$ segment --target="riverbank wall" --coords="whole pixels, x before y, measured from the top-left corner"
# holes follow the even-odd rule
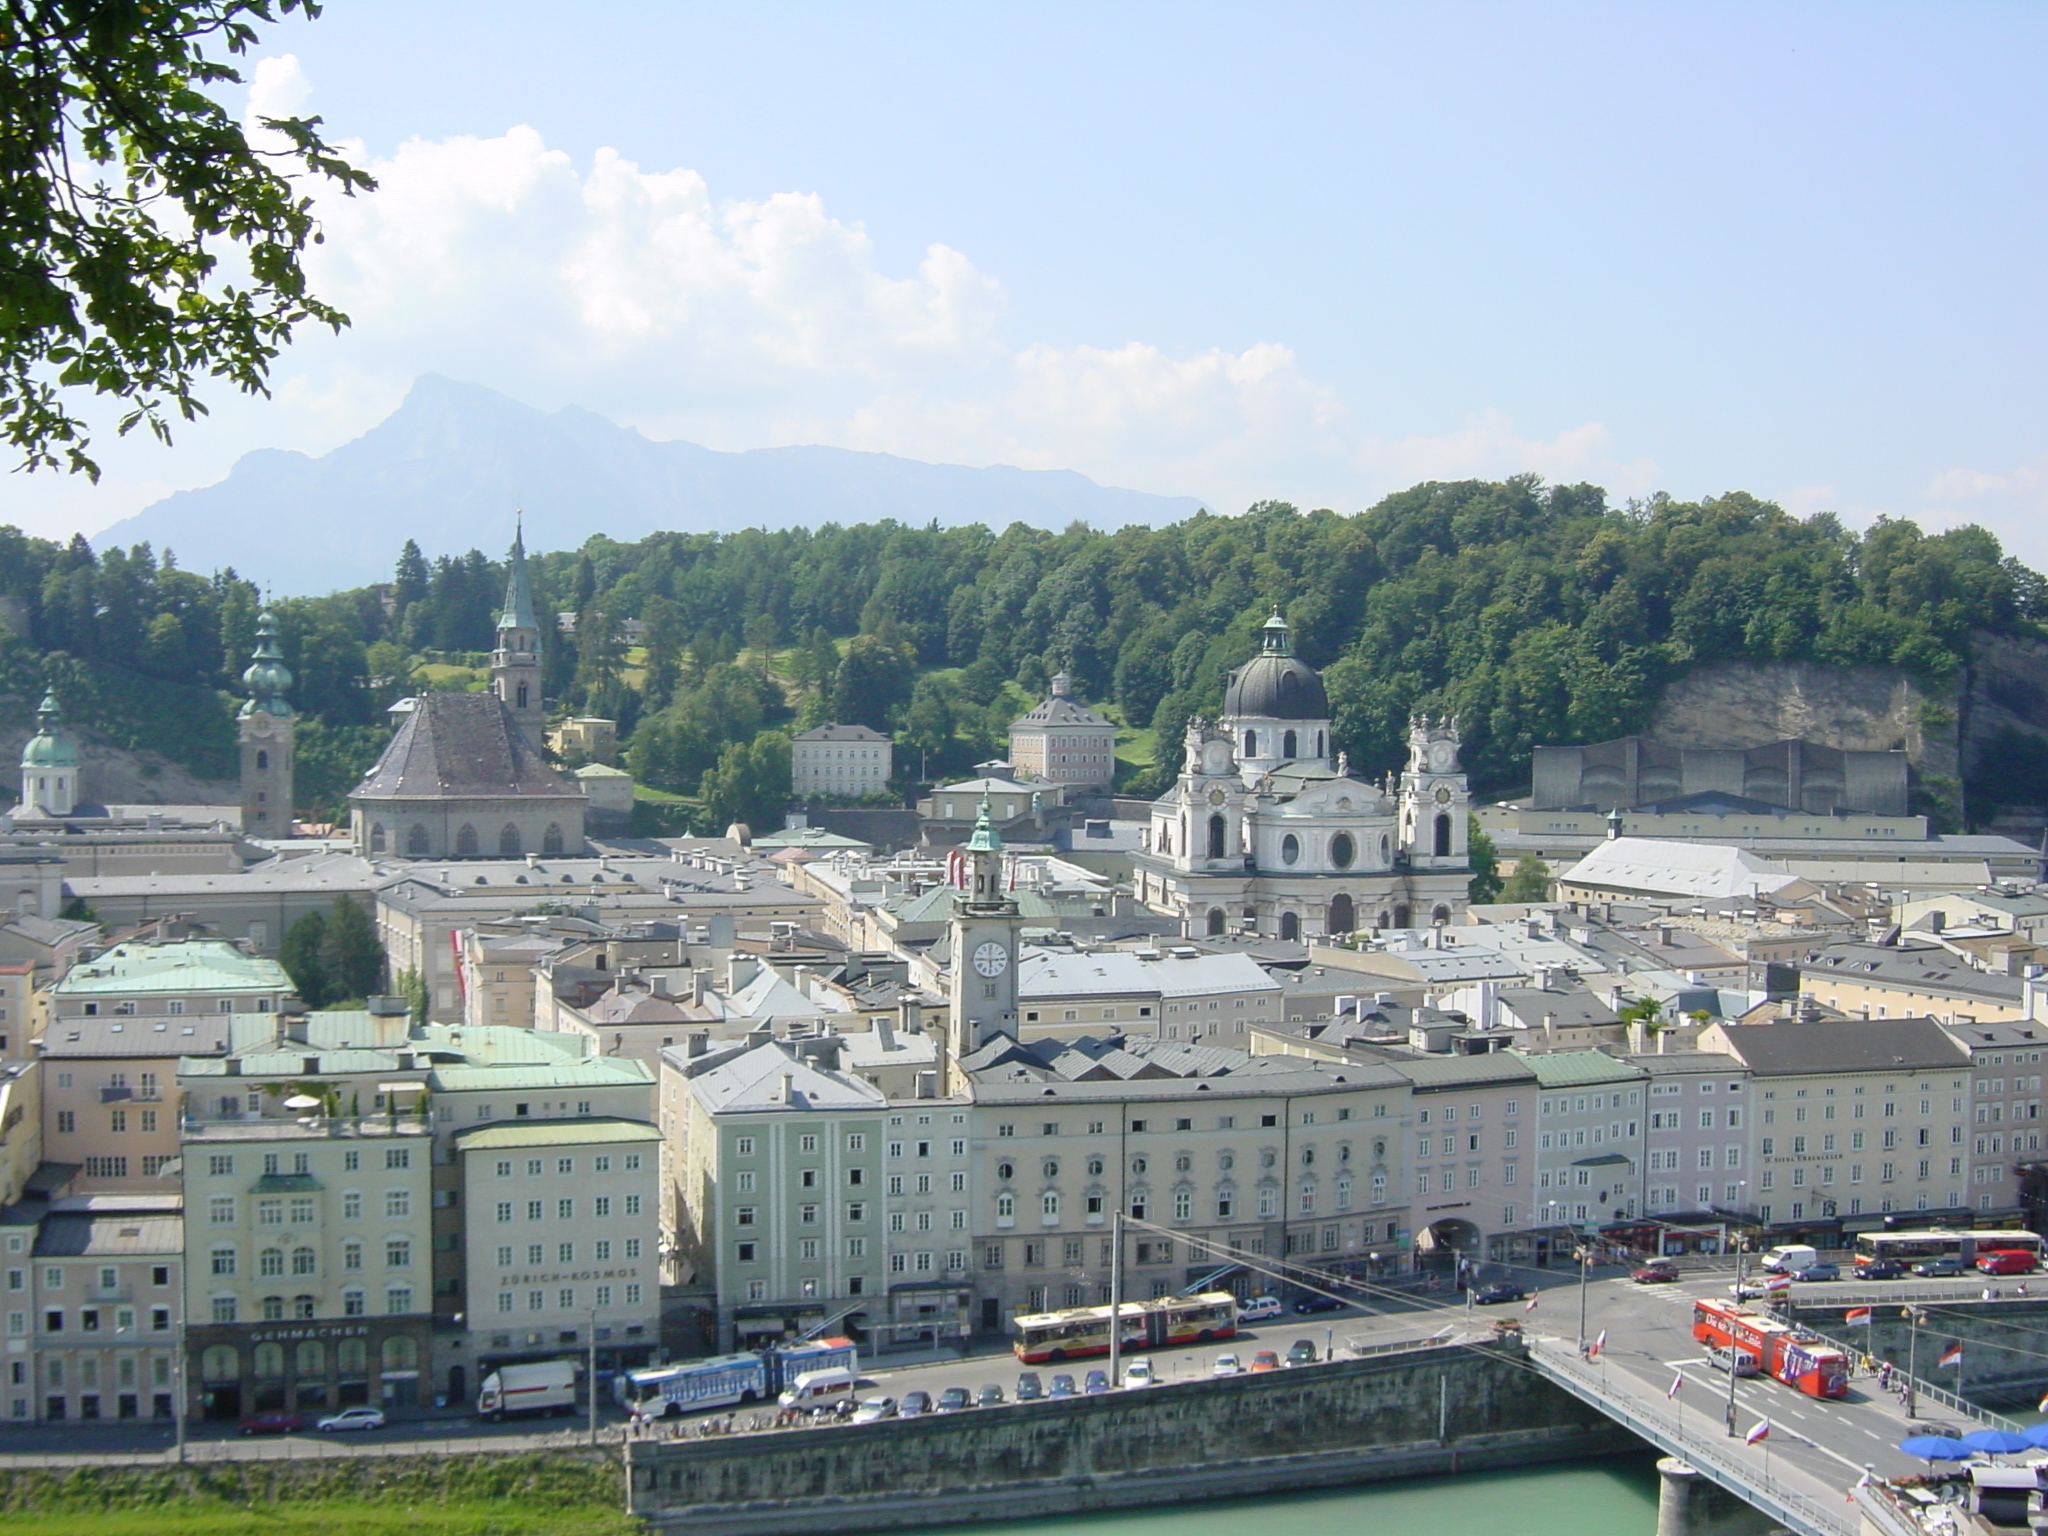
[[[1646,1452],[1645,1444],[1537,1374],[1511,1339],[1472,1346],[1446,1345],[1267,1374],[912,1420],[690,1442],[636,1442],[627,1446],[628,1506],[658,1531],[727,1536],[863,1531],[1078,1513]]]

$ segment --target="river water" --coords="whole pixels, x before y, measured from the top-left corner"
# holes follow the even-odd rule
[[[1262,1536],[1652,1536],[1656,1523],[1657,1481],[1651,1454],[1636,1458],[1606,1458],[1582,1467],[1555,1467],[1408,1480],[1359,1488],[1175,1506],[1118,1513],[924,1529],[928,1536],[1106,1536],[1244,1536],[1255,1529]]]

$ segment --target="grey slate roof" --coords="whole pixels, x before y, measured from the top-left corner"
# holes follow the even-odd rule
[[[1755,1073],[1786,1075],[1833,1071],[1841,1072],[1925,1069],[1968,1068],[1970,1058],[1936,1021],[1926,1018],[1791,1022],[1728,1028],[1725,1032],[1731,1047]]]
[[[555,774],[532,749],[501,700],[487,693],[429,693],[419,696],[375,767],[352,793],[352,797],[404,799],[527,796],[583,798],[579,790]]]

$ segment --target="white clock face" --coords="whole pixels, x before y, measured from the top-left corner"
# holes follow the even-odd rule
[[[984,977],[993,978],[1001,975],[1007,967],[1009,958],[1003,945],[995,941],[987,941],[974,950],[973,961],[976,970]]]
[[[1432,745],[1429,755],[1431,766],[1439,772],[1449,769],[1452,757],[1452,750],[1448,742],[1438,742]]]

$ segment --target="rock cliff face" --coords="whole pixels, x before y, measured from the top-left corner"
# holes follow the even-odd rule
[[[239,805],[240,791],[235,780],[211,780],[197,777],[187,769],[152,752],[121,749],[93,741],[86,732],[73,729],[82,755],[81,788],[88,803],[107,804]],[[17,766],[31,729],[17,726],[0,731],[0,811],[19,798],[20,778]]]
[[[1844,750],[1907,750],[1915,769],[1922,774],[1955,774],[1957,751],[1953,697],[1929,699],[1908,675],[1894,668],[1829,666],[1810,663],[1714,663],[1698,668],[1669,686],[1645,735],[1670,746],[1747,748],[1795,737]],[[1930,702],[1939,706],[1949,728],[1933,735],[1926,729]]]
[[[1959,710],[1965,769],[1975,768],[1977,751],[2002,731],[2012,730],[2048,740],[2048,642],[1982,633],[1976,637],[1975,653],[1960,693]]]

